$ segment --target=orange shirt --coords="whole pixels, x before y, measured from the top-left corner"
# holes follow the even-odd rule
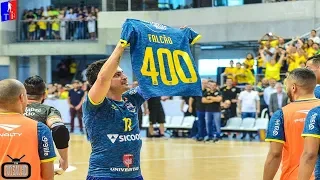
[[[304,145],[304,140],[301,136],[304,128],[304,124],[307,114],[311,109],[320,105],[320,99],[310,99],[308,100],[304,100],[293,102],[284,107],[273,115],[269,123],[269,126],[266,141],[273,142],[283,143],[282,162],[282,168],[281,180],[297,180],[300,160],[303,151]],[[312,177],[310,180],[314,180],[314,173]]]
[[[41,170],[40,166],[41,162],[47,162],[54,161],[55,156],[54,147],[50,130],[42,123],[35,121],[24,116],[20,114],[13,114],[0,114],[0,165],[5,164],[5,170],[4,172],[6,177],[14,177],[18,178],[25,177],[30,177],[27,179],[37,180],[41,180]],[[20,159],[20,162],[13,164],[13,159]],[[44,135],[43,127],[47,128]]]

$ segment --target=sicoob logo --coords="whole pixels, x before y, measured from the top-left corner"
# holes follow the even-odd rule
[[[1,165],[1,174],[4,179],[28,179],[31,175],[31,166],[29,163],[25,162],[20,162],[20,161],[25,155],[18,159],[19,158],[13,158],[8,155],[7,156],[13,161],[11,162],[7,162]]]

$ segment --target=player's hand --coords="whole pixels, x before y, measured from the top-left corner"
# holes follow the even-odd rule
[[[65,172],[67,170],[68,166],[68,161],[61,158],[60,157],[59,163],[59,167],[63,169]]]
[[[189,107],[188,110],[189,113],[192,113],[192,109],[193,111],[192,107]]]

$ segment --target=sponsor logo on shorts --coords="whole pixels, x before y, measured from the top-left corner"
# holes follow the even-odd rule
[[[316,118],[318,114],[316,113],[315,113],[311,116],[310,121],[310,123],[308,127],[310,129],[308,130],[313,130],[315,128]]]
[[[275,122],[275,124],[273,132],[273,136],[277,136],[279,133],[280,125],[280,121],[278,118]]]
[[[111,142],[114,143],[118,140],[118,142],[127,142],[141,140],[141,138],[140,134],[123,135],[115,134],[107,134],[108,137]]]
[[[42,138],[42,143],[44,154],[44,156],[48,156],[50,152],[49,143],[48,142],[48,138],[44,136]]]
[[[28,179],[31,175],[31,166],[29,163],[25,162],[21,162],[21,159],[26,156],[24,154],[20,159],[16,158],[13,158],[8,155],[7,156],[13,161],[11,162],[7,162],[2,164],[1,167],[1,176],[5,179]]]

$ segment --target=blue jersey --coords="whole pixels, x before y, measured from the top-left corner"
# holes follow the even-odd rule
[[[315,88],[314,93],[316,98],[320,99],[320,85],[317,85]]]
[[[270,142],[274,142],[285,143],[285,137],[284,124],[284,120],[283,111],[281,110],[277,110],[272,116],[269,122],[268,127],[266,139],[265,141]]]
[[[90,158],[89,170],[88,175],[88,179],[101,178],[105,179],[112,178],[128,178],[137,179],[141,178],[140,161],[140,153],[142,142],[140,136],[138,117],[137,117],[139,108],[145,100],[141,95],[140,89],[139,87],[131,89],[123,94],[123,101],[116,101],[111,99],[105,98],[105,100],[99,104],[94,104],[87,95],[83,104],[83,117],[87,132],[88,138],[92,147],[92,152]]]
[[[130,46],[131,59],[133,71],[138,81],[144,96],[148,99],[151,97],[168,96],[201,96],[202,94],[200,77],[198,73],[197,68],[191,53],[190,44],[193,44],[200,39],[201,36],[189,28],[179,29],[156,23],[143,21],[132,19],[127,19],[123,25],[120,43],[121,41],[123,47]]]
[[[305,124],[302,136],[305,137],[311,137],[320,138],[320,106],[316,107],[310,111],[309,112],[305,121]],[[316,179],[320,179],[320,157],[318,154],[318,157],[315,168],[315,175]]]

